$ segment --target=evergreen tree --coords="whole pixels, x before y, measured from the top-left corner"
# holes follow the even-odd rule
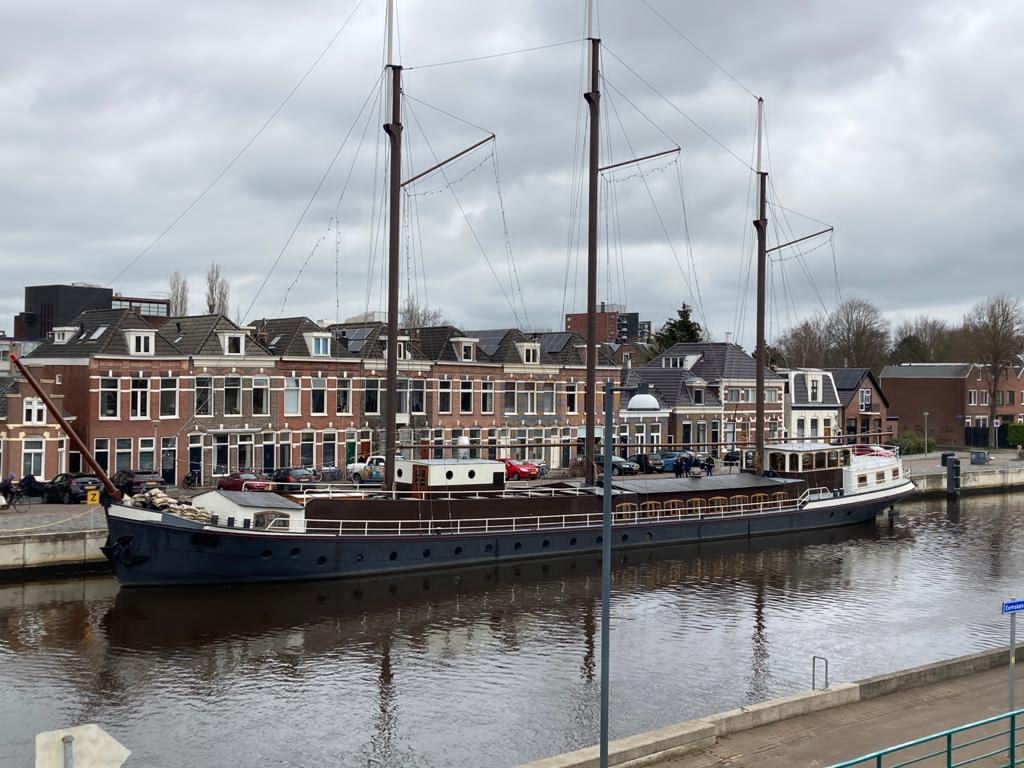
[[[658,353],[662,352],[677,343],[698,342],[703,339],[703,331],[699,323],[691,319],[692,308],[684,302],[677,312],[677,317],[669,320],[654,334],[653,343]]]

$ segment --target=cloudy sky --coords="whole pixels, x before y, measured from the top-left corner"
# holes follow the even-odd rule
[[[1010,2],[779,0],[771,3],[713,4],[664,0],[602,0],[597,7],[597,31],[605,44],[601,161],[606,164],[679,146],[682,153],[603,176],[599,298],[626,305],[658,325],[686,300],[713,333],[751,343],[752,164],[756,93],[765,98],[773,204],[770,242],[835,225],[835,236],[786,253],[772,266],[769,335],[836,301],[837,292],[871,299],[895,322],[924,311],[954,320],[986,295],[1017,288],[1021,144],[1014,139],[1024,116],[1024,54],[1015,37],[1024,26],[1024,4]],[[88,281],[134,295],[164,295],[174,269],[189,278],[191,311],[201,311],[205,270],[216,260],[231,281],[232,315],[247,319],[285,314],[333,320],[383,308],[381,206],[385,158],[380,89],[385,0],[311,0],[297,5],[264,0],[94,1],[7,0],[0,29],[0,205],[0,327],[9,331],[26,284]],[[398,59],[405,67],[405,178],[493,132],[497,140],[405,190],[402,292],[466,329],[518,324],[533,329],[558,328],[563,312],[583,309],[585,245],[578,198],[586,116],[583,104],[584,0],[398,0]],[[448,63],[530,48],[538,50],[468,62]]]

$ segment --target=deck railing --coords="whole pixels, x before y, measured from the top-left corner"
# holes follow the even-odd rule
[[[996,768],[1013,768],[1024,764],[1024,743],[1016,742],[1016,729],[1024,713],[1024,708],[947,730],[840,763],[835,764],[831,768],[904,768],[908,766],[954,768],[969,766]]]

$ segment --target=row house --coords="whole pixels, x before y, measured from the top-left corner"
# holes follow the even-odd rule
[[[870,368],[836,368],[827,370],[832,376],[836,388],[841,411],[837,423],[848,441],[855,442],[876,442],[880,440],[893,440],[898,432],[898,421],[890,412],[889,401],[879,381]]]
[[[840,419],[840,400],[832,373],[819,369],[795,369],[778,372],[785,378],[785,436],[789,439],[799,441],[828,441],[842,433],[842,423]]]
[[[356,323],[322,327],[307,318],[267,319],[242,328],[221,315],[169,318],[156,329],[131,309],[84,311],[73,326],[59,327],[25,361],[75,419],[72,426],[108,471],[131,468],[156,469],[173,483],[192,470],[205,480],[239,469],[269,470],[288,466],[337,466],[382,448],[386,337],[381,323]],[[423,455],[444,455],[465,436],[476,455],[544,458],[553,466],[566,466],[579,454],[584,438],[586,344],[573,333],[527,335],[517,329],[467,331],[447,326],[409,330],[399,336],[398,424],[400,444]],[[6,418],[0,422],[0,462],[18,473],[49,477],[63,470],[79,471],[82,458],[69,448],[25,383],[12,379],[4,399]],[[599,349],[599,381],[618,380],[619,368]]]
[[[652,430],[666,430],[654,442],[717,453],[720,445],[735,446],[752,445],[755,439],[756,399],[756,360],[733,343],[701,342],[675,344],[643,366],[631,368],[625,375],[631,385],[646,383],[665,411],[665,417],[653,423],[635,425],[636,434],[650,438]],[[785,436],[783,397],[784,380],[773,372],[765,369],[765,402],[766,440],[778,440]]]
[[[965,363],[906,363],[884,367],[880,376],[880,382],[888,397],[890,418],[897,417],[902,428],[923,435],[926,422],[929,437],[942,446],[963,446],[967,443],[966,434],[971,428],[989,428],[991,415],[990,398],[990,371],[987,366]],[[1024,369],[1008,366],[999,371],[996,392],[996,418],[999,423],[1024,422]]]

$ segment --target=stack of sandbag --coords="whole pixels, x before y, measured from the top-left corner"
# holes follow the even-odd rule
[[[168,495],[163,489],[155,488],[130,497],[131,506],[154,510],[174,514],[194,521],[207,523],[211,521],[211,513],[205,510],[180,501]]]

